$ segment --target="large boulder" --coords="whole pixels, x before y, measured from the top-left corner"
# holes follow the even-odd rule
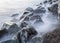
[[[4,28],[7,29],[8,33],[15,33],[20,30],[17,24],[13,22],[9,21],[10,22],[5,22],[2,27],[3,30]]]
[[[0,43],[18,43],[17,39],[14,39],[13,41],[13,39],[15,35],[20,29],[16,23],[9,21],[10,22],[5,22],[2,27],[3,30],[0,31],[1,32],[0,35],[1,36],[0,39]],[[7,33],[7,34],[6,35],[6,33]]]

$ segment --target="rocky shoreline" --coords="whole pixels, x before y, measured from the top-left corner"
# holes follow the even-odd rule
[[[57,24],[58,22],[57,19],[59,18],[57,17],[58,16],[58,3],[57,2],[58,0],[54,0],[52,1],[52,0],[49,0],[48,1],[46,0],[46,1],[44,1],[43,3],[40,3],[39,5],[36,6],[39,6],[36,9],[33,9],[33,8],[29,7],[25,9],[25,11],[24,11],[23,15],[18,19],[15,18],[16,15],[18,17],[17,15],[19,15],[19,14],[15,14],[10,17],[14,17],[14,19],[11,20],[12,21],[6,22],[3,25],[0,31],[0,43],[60,43],[59,39],[60,39],[60,35],[59,32],[60,32],[60,28],[56,28],[54,31],[47,33],[44,34],[43,36],[40,36],[44,32],[42,31],[42,33],[41,34],[39,30],[40,30],[40,28],[39,29],[38,28],[36,29],[35,27],[37,27],[41,25],[43,26],[46,26],[44,25],[46,22],[44,21],[45,18],[42,18],[45,17],[45,15],[48,15],[46,14],[48,12],[49,15],[51,14],[52,16],[49,16],[50,18],[48,18],[48,22],[49,22],[50,19],[52,17],[52,19],[53,19],[51,22],[52,22],[51,25],[54,24],[54,25],[59,25]],[[47,6],[46,8],[45,5],[47,5],[48,4],[52,6]],[[46,25],[48,25],[49,24],[50,27],[50,24],[48,23]],[[53,20],[56,20],[56,21]],[[57,23],[56,22],[57,21]],[[48,27],[48,26],[47,26]],[[42,28],[41,28],[42,29]],[[43,28],[44,29],[44,28]],[[53,29],[53,28],[52,29]]]

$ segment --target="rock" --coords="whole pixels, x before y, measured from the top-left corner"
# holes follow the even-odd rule
[[[47,0],[43,2],[45,3],[44,4],[48,2]]]
[[[30,17],[34,15],[35,14],[31,13],[27,16]]]
[[[24,18],[24,16],[23,14],[20,18],[20,20]]]
[[[15,33],[20,30],[18,26],[16,26],[18,25],[13,22],[9,21],[10,22],[5,22],[2,27],[3,28],[8,29],[6,30],[10,33]]]
[[[52,4],[52,0],[48,0],[49,3]]]
[[[43,22],[40,16],[38,15],[34,15],[36,16],[33,16],[29,19],[31,20],[35,20],[35,23],[39,22],[37,23],[42,22]]]
[[[22,22],[20,26],[22,28],[27,26],[28,24],[26,22]]]
[[[43,36],[45,36],[43,42],[44,43],[60,43],[60,28],[56,28],[54,31],[47,33]]]
[[[42,5],[42,3],[39,4]]]
[[[19,15],[17,12],[16,14],[14,14],[10,17],[15,17]]]
[[[53,13],[53,15],[58,15],[58,4],[57,4],[53,5],[53,6],[48,8],[49,11]]]
[[[25,11],[33,12],[33,8],[29,7],[25,9],[27,10]]]
[[[53,0],[53,2],[57,2],[59,0]]]
[[[30,12],[25,12],[23,13],[24,15],[29,13]]]
[[[20,20],[24,18],[26,16],[31,15],[33,13],[33,9],[29,7],[27,8],[26,8],[23,14],[20,18]],[[27,20],[26,18],[28,17],[25,18]],[[30,18],[28,18],[28,19],[29,19]]]
[[[29,17],[27,15],[24,20],[25,21],[29,21]]]
[[[28,29],[24,29],[19,33],[18,33],[17,37],[19,41],[19,43],[27,43],[30,39],[36,35],[37,35],[37,33],[35,29],[33,28],[26,28]]]
[[[4,36],[4,35],[8,33],[7,29],[3,29],[1,30],[0,31],[0,38]]]
[[[34,12],[35,13],[45,13],[46,11],[43,7],[43,10],[41,6],[40,8],[35,9]]]

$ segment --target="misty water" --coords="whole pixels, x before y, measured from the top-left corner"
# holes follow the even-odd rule
[[[2,26],[5,22],[12,20],[11,14],[12,15],[16,13],[19,13],[19,16],[16,18],[19,19],[19,18],[27,7],[33,7],[31,8],[35,9],[39,6],[36,6],[40,4],[38,3],[42,3],[46,0],[0,0],[0,27],[1,25],[0,30]],[[46,12],[44,13],[42,13],[42,17],[41,17],[44,23],[42,24],[40,23],[34,24],[34,21],[29,21],[30,25],[31,25],[35,28],[38,33],[37,37],[38,35],[39,37],[46,33],[51,31],[55,29],[57,24],[58,24],[58,20],[56,16],[52,15],[52,13],[47,10],[49,9],[46,9],[54,4],[56,4],[58,2],[52,4],[52,5],[47,3],[47,4],[40,5],[45,8]],[[8,37],[4,37],[2,40],[7,38]],[[9,39],[11,36],[8,36]],[[17,24],[19,23],[18,21]]]

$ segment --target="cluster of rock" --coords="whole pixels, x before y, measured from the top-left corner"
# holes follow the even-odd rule
[[[33,24],[37,24],[37,23],[44,23],[41,17],[44,15],[42,13],[45,13],[46,12],[46,9],[43,7],[42,6],[39,6],[35,9],[29,7],[25,9],[25,11],[24,12],[23,15],[19,19],[21,22],[19,23],[20,24],[20,26],[17,25],[18,24],[12,21],[4,23],[0,31],[0,43],[42,43],[42,42],[40,42],[42,39],[40,37],[35,37],[38,33],[32,25],[29,25],[32,24],[32,23],[30,23],[30,21],[33,22]],[[55,4],[52,7],[47,8],[49,11],[52,12],[54,15],[57,14],[57,8],[58,8],[58,5],[57,4]],[[52,0],[49,0],[49,3],[52,4]],[[44,1],[43,3],[48,3],[48,1]],[[15,15],[13,15],[11,17],[15,16],[20,14],[15,14]],[[55,3],[57,0],[54,0]],[[46,42],[46,43],[50,43],[50,42]],[[44,43],[45,43],[45,40],[44,40]],[[48,41],[47,39],[46,41]],[[42,4],[42,3],[39,3]],[[43,38],[46,39],[46,38]],[[6,37],[8,37],[6,38]],[[22,20],[22,21],[21,20]],[[18,21],[19,22],[19,21]],[[33,21],[34,21],[34,22]],[[50,36],[50,35],[49,35]]]

